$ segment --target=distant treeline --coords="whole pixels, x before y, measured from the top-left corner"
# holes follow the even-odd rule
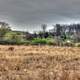
[[[13,31],[9,25],[9,24],[4,22],[0,22],[0,44],[15,44],[22,45],[20,44],[29,45],[44,45],[48,44],[46,45],[62,46],[80,46],[80,24],[74,24],[66,25],[56,24],[56,25],[52,27],[54,28],[48,31],[45,29],[47,29],[47,25],[45,24],[43,24],[41,25],[42,31],[32,33],[28,32],[20,31]]]

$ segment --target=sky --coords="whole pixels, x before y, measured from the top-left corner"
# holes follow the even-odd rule
[[[41,27],[41,24],[47,24],[48,26],[48,28],[54,27],[52,25],[56,24],[57,23],[70,23],[79,22],[80,20],[80,0],[0,0],[0,21],[4,21],[9,23],[9,25],[10,23],[13,29],[28,31],[34,31],[39,30],[41,29],[40,25]]]

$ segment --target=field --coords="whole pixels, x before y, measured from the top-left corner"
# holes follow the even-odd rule
[[[80,80],[80,48],[74,47],[61,47],[45,46],[14,46],[8,45],[10,46],[4,46],[0,45],[0,80]]]

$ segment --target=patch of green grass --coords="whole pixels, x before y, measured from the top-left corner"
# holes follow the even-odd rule
[[[36,38],[37,39],[33,39],[31,43],[31,44],[36,45],[41,44],[44,45],[42,44],[47,44],[47,40],[46,39]]]

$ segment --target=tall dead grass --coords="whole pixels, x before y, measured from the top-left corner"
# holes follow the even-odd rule
[[[0,45],[0,80],[80,80],[80,48],[74,47],[75,48],[69,47],[61,47],[45,46],[14,46],[10,45],[8,46],[4,46]]]

